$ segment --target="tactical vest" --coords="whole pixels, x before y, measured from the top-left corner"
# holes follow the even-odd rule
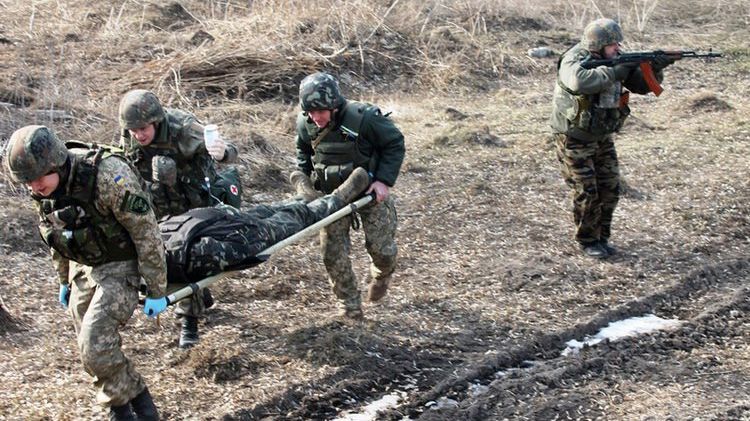
[[[146,149],[139,146],[131,138],[131,144],[128,148],[127,157],[135,165],[143,179],[152,180],[152,169],[151,162],[154,156],[167,156],[176,162],[178,178],[174,188],[154,190],[150,191],[155,210],[158,218],[170,214],[181,214],[192,208],[209,206],[213,204],[204,180],[207,175],[211,184],[215,182],[217,175],[215,168],[208,162],[202,162],[194,157],[188,158],[180,154],[177,146],[183,129],[197,120],[193,115],[177,109],[168,109],[165,118],[158,127],[155,139]]]
[[[312,158],[314,171],[312,177],[316,189],[329,193],[342,184],[355,168],[362,167],[372,173],[376,164],[374,156],[367,156],[362,153],[360,142],[365,141],[359,136],[360,131],[370,117],[381,112],[378,108],[370,104],[349,101],[342,110],[341,122],[338,127],[326,132],[326,130],[318,131],[317,136],[323,138],[312,138],[314,153]],[[308,134],[310,135],[310,125],[307,125]]]
[[[198,241],[204,228],[211,226],[211,237],[219,241],[231,233],[240,231],[245,225],[241,219],[219,208],[198,208],[181,215],[170,217],[162,220],[159,225],[167,259],[168,283],[183,283],[197,281],[204,275],[219,273],[223,268],[219,267],[218,263],[212,268],[200,268],[201,276],[196,276],[198,271],[192,272],[188,270],[191,266],[191,258],[190,249],[194,242]],[[243,256],[234,255],[232,260],[223,259],[226,265],[231,265],[231,270],[239,270],[256,265],[262,261],[256,258],[254,254]],[[202,250],[203,253],[217,256],[221,254],[222,250]],[[225,208],[232,210],[231,206]],[[249,243],[247,249],[251,248]]]
[[[555,94],[555,105],[560,113],[564,115],[573,130],[567,134],[576,135],[575,131],[579,130],[592,135],[601,136],[610,134],[619,131],[630,113],[628,104],[629,92],[622,92],[621,82],[617,82],[612,91],[607,93],[618,97],[617,103],[607,107],[602,107],[604,93],[592,94],[581,94],[573,91],[563,84],[558,76],[557,81],[558,90]],[[574,46],[563,53],[557,61],[557,70],[559,71],[563,58]]]
[[[36,199],[40,216],[39,231],[45,244],[59,252],[63,257],[87,266],[93,266],[114,261],[122,261],[136,259],[137,253],[129,233],[113,216],[101,214],[94,204],[98,167],[102,159],[115,155],[103,148],[94,148],[80,155],[76,150],[71,156],[71,164],[67,193],[59,198],[46,198]],[[67,143],[67,147],[80,147],[81,143]]]

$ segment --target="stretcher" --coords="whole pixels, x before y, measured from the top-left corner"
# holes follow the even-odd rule
[[[374,198],[375,194],[371,193],[346,206],[321,220],[311,225],[289,237],[267,248],[256,255],[257,264],[263,263],[269,259],[272,254],[288,245],[296,242],[318,231],[328,225],[356,211],[371,202]],[[238,271],[228,271],[207,277],[197,282],[191,283],[184,287],[166,296],[167,305],[171,305],[187,297],[212,284],[218,280]]]

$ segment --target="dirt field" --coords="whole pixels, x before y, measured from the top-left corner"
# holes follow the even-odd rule
[[[34,123],[51,125],[63,137],[110,144],[117,138],[116,104],[123,92],[135,87],[154,89],[169,105],[190,109],[204,122],[215,122],[240,147],[246,205],[280,199],[292,194],[285,178],[294,167],[293,125],[297,84],[306,73],[322,68],[340,76],[346,96],[372,101],[391,113],[407,138],[407,156],[394,192],[399,213],[399,266],[387,298],[376,305],[366,304],[363,324],[339,320],[315,238],[287,247],[265,263],[212,286],[217,302],[201,324],[201,344],[186,353],[177,349],[179,324],[170,310],[156,323],[138,312],[123,331],[124,349],[145,377],[164,419],[291,420],[333,419],[363,412],[367,405],[389,395],[399,396],[398,403],[368,418],[390,420],[525,419],[750,420],[750,100],[750,3],[734,0],[720,2],[615,0],[611,1],[336,1],[334,6],[292,1],[212,1],[157,4],[141,2],[1,1],[5,15],[0,25],[0,141],[4,144],[14,129]],[[583,257],[573,241],[569,193],[561,178],[547,131],[556,58],[529,58],[526,50],[544,45],[559,53],[577,41],[584,25],[601,14],[621,18],[629,50],[678,48],[722,51],[725,57],[710,62],[682,60],[667,69],[662,96],[631,96],[632,116],[616,140],[625,190],[615,214],[612,242],[620,253],[604,262]],[[104,419],[106,412],[95,404],[91,379],[81,370],[72,324],[59,303],[52,266],[36,231],[36,217],[27,192],[0,173],[0,295],[12,321],[0,320],[0,420],[59,420]],[[571,356],[560,355],[567,341],[593,335],[611,322],[649,314],[681,321],[677,328],[598,344]],[[361,232],[355,232],[353,259],[364,288],[368,262]]]

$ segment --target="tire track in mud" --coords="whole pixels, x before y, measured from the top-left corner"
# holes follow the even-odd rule
[[[575,358],[561,357],[539,362],[525,370],[510,370],[508,376],[492,381],[489,385],[489,391],[481,396],[469,396],[466,390],[451,392],[457,394],[452,399],[459,401],[454,408],[439,409],[410,415],[421,420],[486,419],[493,418],[531,419],[576,418],[606,418],[607,414],[602,407],[571,388],[615,371],[639,373],[653,367],[645,356],[668,355],[678,351],[690,352],[710,341],[720,342],[729,336],[739,336],[750,311],[750,289],[742,288],[726,303],[711,307],[696,317],[684,322],[682,327],[672,332],[658,332],[647,336],[621,339],[616,342],[600,344],[583,352]],[[727,327],[727,318],[731,318],[736,321]],[[636,368],[627,369],[626,365],[632,365]]]
[[[440,369],[444,364],[457,364],[461,362],[446,351],[436,352],[425,346],[399,343],[383,332],[363,329],[350,322],[331,321],[296,331],[285,338],[287,352],[291,357],[303,359],[316,363],[341,366],[336,372],[313,383],[301,382],[290,385],[284,393],[265,403],[252,408],[240,409],[224,416],[223,420],[293,420],[332,419],[343,409],[352,407],[355,402],[360,402],[388,387],[403,388],[418,381],[432,384],[442,377]]]
[[[582,415],[581,409],[591,405],[587,397],[573,394],[566,390],[564,399],[551,398],[537,405],[519,405],[524,399],[546,393],[554,395],[557,386],[579,382],[607,370],[611,361],[629,360],[653,348],[675,351],[688,351],[710,340],[720,340],[724,336],[740,335],[750,316],[750,288],[741,284],[746,281],[750,260],[745,258],[729,262],[705,266],[692,272],[681,282],[662,291],[602,313],[589,321],[561,331],[544,335],[507,350],[501,350],[477,363],[469,364],[457,374],[444,379],[427,391],[410,395],[406,403],[383,414],[385,419],[401,419],[405,416],[428,420],[510,418],[550,419],[562,416],[577,417],[594,417],[607,415],[593,408],[589,408],[590,412]],[[671,314],[677,311],[695,316],[683,320],[682,326],[671,332],[657,332],[648,336],[646,349],[640,345],[644,337],[623,338],[616,342],[606,342],[588,349],[576,358],[560,357],[560,353],[568,340],[581,338],[593,334],[611,322],[652,312]],[[724,296],[711,298],[712,304],[706,308],[700,297],[714,292],[716,286],[737,285],[735,290],[725,288]],[[427,409],[425,405],[442,397],[448,397],[455,401],[449,408]],[[469,385],[473,383],[489,384],[489,390],[480,396],[472,396]],[[715,419],[723,419],[731,413],[747,413],[747,406],[739,406]],[[508,376],[496,380],[496,372],[508,371]],[[521,368],[530,360],[535,362],[531,367]]]
[[[241,409],[224,416],[225,420],[248,419],[331,419],[344,410],[355,412],[367,402],[377,400],[390,391],[414,390],[397,408],[379,413],[378,419],[401,419],[405,416],[423,419],[486,419],[488,413],[501,407],[515,407],[502,404],[526,393],[539,394],[538,386],[544,389],[602,372],[612,358],[626,358],[637,350],[640,337],[623,339],[617,342],[600,344],[587,350],[583,358],[560,358],[560,353],[567,341],[594,334],[610,322],[654,312],[665,314],[682,313],[683,326],[669,336],[658,333],[650,335],[664,347],[676,350],[688,350],[700,343],[692,337],[701,336],[702,329],[714,336],[723,330],[711,323],[716,317],[735,311],[746,321],[750,312],[747,289],[739,289],[732,298],[701,312],[697,310],[705,304],[701,299],[723,287],[724,294],[743,281],[750,265],[750,259],[745,258],[718,264],[707,265],[690,273],[680,282],[657,293],[604,312],[586,322],[564,330],[539,336],[517,346],[491,354],[479,361],[467,364],[460,355],[450,354],[450,350],[433,351],[424,345],[390,343],[387,333],[360,331],[357,340],[346,339],[354,332],[335,325],[323,325],[315,328],[320,341],[336,341],[349,355],[349,361],[337,372],[312,384],[301,382],[290,386],[284,394],[253,408]],[[564,402],[550,400],[549,407],[536,404],[530,417],[552,418],[561,411],[573,411],[588,404],[583,395]],[[458,402],[456,408],[428,409],[425,404],[446,396]],[[490,384],[491,391],[476,399],[472,397],[468,385],[472,383]],[[495,374],[503,370],[517,371],[514,375],[495,381]],[[521,368],[528,359],[536,362],[531,368]],[[520,414],[502,414],[493,413],[491,417],[516,416]],[[612,350],[625,347],[620,356]],[[380,354],[373,363],[373,352]],[[685,316],[698,313],[692,319]],[[313,349],[318,345],[304,345]],[[458,373],[446,377],[447,372]]]

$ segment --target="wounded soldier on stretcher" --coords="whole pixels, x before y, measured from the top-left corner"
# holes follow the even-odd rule
[[[361,194],[370,184],[369,176],[364,169],[359,168],[353,172],[342,185],[330,194],[306,203],[294,200],[270,205],[260,205],[247,210],[239,210],[230,206],[192,209],[182,215],[165,218],[159,223],[166,252],[169,285],[196,282],[222,272],[246,269],[263,261],[255,256],[276,243],[289,237],[342,208]]]

